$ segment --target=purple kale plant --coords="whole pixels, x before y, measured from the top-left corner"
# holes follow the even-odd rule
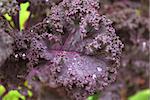
[[[101,96],[100,100],[114,100],[127,99],[128,96],[132,95],[138,91],[145,89],[149,87],[149,65],[150,67],[149,58],[150,53],[149,50],[150,47],[149,42],[150,42],[149,37],[149,33],[150,31],[148,27],[149,25],[148,17],[146,16],[148,13],[144,11],[143,12],[143,7],[147,7],[146,6],[145,4],[142,8],[139,3],[135,4],[137,2],[132,2],[128,1],[127,4],[125,4],[121,2],[116,2],[110,5],[110,4],[105,5],[104,12],[113,22],[115,29],[123,43],[125,44],[124,51],[122,54],[121,64],[120,67],[121,67],[118,72],[118,76],[117,81],[107,88],[106,87],[105,91],[101,92]]]
[[[50,5],[45,6],[49,13],[43,19],[43,20],[34,25],[30,28],[21,32],[16,31],[18,30],[12,30],[11,34],[15,41],[14,46],[12,57],[6,61],[9,63],[2,65],[3,68],[10,65],[18,68],[16,70],[20,72],[19,75],[25,77],[22,79],[27,79],[32,86],[36,94],[38,94],[38,98],[43,99],[46,95],[45,91],[50,92],[55,99],[56,100],[56,97],[60,97],[58,100],[64,99],[67,100],[85,100],[88,96],[101,91],[107,86],[111,83],[115,81],[117,73],[120,63],[120,58],[123,46],[123,45],[119,38],[115,33],[115,31],[111,24],[113,23],[104,15],[100,15],[100,4],[99,0],[58,0],[57,2],[53,1],[42,2],[38,4],[35,0],[31,0],[31,3],[36,7],[42,3],[46,3]],[[22,66],[25,70],[21,71]],[[5,75],[9,78],[10,75]],[[13,64],[10,62],[14,62]]]
[[[0,29],[0,67],[10,55],[11,53],[12,55],[13,49],[12,51],[13,38],[8,34],[4,31]]]

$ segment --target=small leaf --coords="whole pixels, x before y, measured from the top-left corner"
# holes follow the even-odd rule
[[[15,25],[13,21],[11,16],[7,13],[6,13],[3,15],[6,20],[10,23],[11,27],[13,27],[14,29]]]
[[[24,86],[28,88],[28,89],[32,89],[32,87],[33,86],[29,85],[28,81],[25,81],[24,84]]]
[[[7,13],[6,13],[3,15],[7,21],[11,21],[12,19],[12,17]]]
[[[2,99],[3,100],[26,100],[24,95],[20,94],[17,90],[12,90],[8,92]]]
[[[150,89],[145,89],[147,90],[143,90],[136,93],[136,94],[129,97],[128,100],[150,100]]]
[[[28,96],[30,97],[34,96],[33,95],[32,91],[28,90],[27,93],[28,91]]]
[[[5,92],[6,90],[4,86],[2,85],[0,85],[0,96],[2,96]]]
[[[19,12],[19,17],[20,27],[20,31],[21,31],[25,28],[25,24],[29,18],[30,14],[30,10],[29,12],[28,9],[30,5],[30,3],[28,2],[24,3],[22,3],[20,4],[20,8],[21,10]]]
[[[89,96],[87,100],[99,100],[99,98],[100,94],[98,93],[95,94],[90,96]]]

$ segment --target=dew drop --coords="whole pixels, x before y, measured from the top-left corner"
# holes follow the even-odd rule
[[[97,78],[95,74],[93,74],[92,78],[95,79]]]
[[[23,52],[22,56],[25,57],[26,56]]]
[[[18,58],[18,54],[15,54],[15,58]]]
[[[49,23],[51,21],[47,20],[46,23]]]
[[[67,69],[70,71],[73,69],[69,68]]]
[[[30,32],[33,32],[33,30],[30,30]]]
[[[102,70],[102,68],[98,67],[97,66],[97,69],[100,73]]]
[[[146,47],[146,42],[144,42],[142,43],[143,51],[144,51]]]

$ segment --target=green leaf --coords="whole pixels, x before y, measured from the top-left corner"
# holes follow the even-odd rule
[[[13,27],[14,29],[15,25],[13,21],[11,16],[7,13],[6,13],[3,15],[6,20],[10,23],[11,27]]]
[[[27,93],[28,91],[28,96],[30,97],[34,96],[33,95],[32,91],[28,90]]]
[[[32,87],[33,86],[29,85],[28,81],[25,81],[24,84],[24,86],[28,88],[28,89],[32,89]]]
[[[8,92],[2,99],[3,100],[26,100],[25,96],[21,94],[16,90],[12,90]]]
[[[30,5],[30,3],[28,2],[24,3],[21,3],[20,5],[19,18],[19,23],[20,31],[21,31],[25,28],[25,24],[29,18],[30,14],[30,10],[29,12],[28,9]]]
[[[5,92],[6,90],[4,86],[2,85],[0,85],[0,96],[2,96]]]
[[[150,89],[146,89],[141,91],[140,91],[133,95],[128,98],[128,100],[150,100]]]
[[[3,15],[7,21],[11,21],[12,19],[12,17],[7,13],[6,13]]]
[[[99,100],[100,95],[101,94],[97,93],[93,95],[92,95],[87,98],[87,100]]]

